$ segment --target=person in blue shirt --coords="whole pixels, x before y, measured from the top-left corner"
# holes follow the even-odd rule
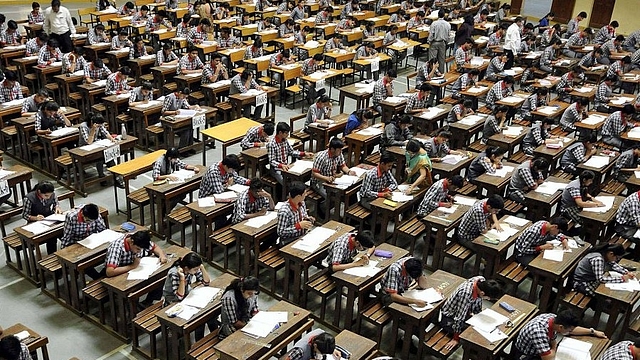
[[[372,120],[374,117],[373,113],[370,109],[366,108],[364,109],[356,110],[349,116],[344,132],[345,136],[351,133],[351,132],[365,128],[369,125],[369,120]]]
[[[541,33],[547,29],[550,25],[549,26],[550,21],[553,21],[555,14],[552,12],[550,12],[547,14],[541,19],[540,20],[538,26],[540,34]]]

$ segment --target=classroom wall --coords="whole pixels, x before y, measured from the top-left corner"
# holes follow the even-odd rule
[[[589,23],[593,5],[594,1],[595,0],[577,0],[575,1],[574,10],[571,16],[572,18],[576,16],[579,12],[583,11],[587,12],[588,16],[588,17],[581,22],[581,26],[586,27],[587,27]]]
[[[640,5],[637,1],[621,0],[617,0],[614,8],[612,16],[612,20],[617,20],[621,26],[617,29],[619,33],[627,35],[636,30],[640,29],[640,22],[637,20],[640,19]]]

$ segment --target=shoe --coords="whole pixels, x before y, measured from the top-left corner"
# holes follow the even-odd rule
[[[108,186],[108,182],[105,180],[106,181],[101,181],[100,184],[102,187],[106,187]]]
[[[125,188],[125,184],[123,180],[119,179],[117,179],[116,182],[116,186],[123,189]]]

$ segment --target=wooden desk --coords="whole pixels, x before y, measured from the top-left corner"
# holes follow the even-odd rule
[[[3,329],[3,333],[0,335],[0,339],[13,335],[17,334],[23,331],[27,331],[29,333],[29,337],[21,342],[26,345],[30,353],[38,352],[36,350],[41,350],[43,360],[49,360],[49,356],[47,346],[49,342],[48,337],[40,335],[33,330],[22,324],[19,323]]]
[[[335,343],[351,353],[350,360],[363,360],[374,354],[379,345],[374,341],[347,330],[343,330],[335,336]]]
[[[426,113],[426,112],[414,114],[412,123],[415,130],[419,132],[424,135],[428,135],[437,130],[441,128],[443,121],[447,118],[448,114],[452,107],[451,105],[447,104],[440,104],[435,107],[429,109],[438,109],[438,113]]]
[[[465,148],[471,143],[473,138],[478,135],[483,129],[486,117],[481,114],[479,118],[472,124],[468,124],[457,121],[449,125],[449,130],[453,135],[450,141],[450,147],[453,149],[460,149]]]
[[[578,89],[584,90],[586,91],[580,91],[576,90],[579,88],[573,88],[575,89],[571,92],[569,94],[571,98],[571,103],[575,102],[578,98],[585,98],[591,102],[595,99],[595,93],[597,89],[597,86],[593,85],[588,85],[590,86],[583,86]]]
[[[458,227],[464,215],[470,208],[469,206],[458,204],[458,207],[454,213],[449,214],[436,209],[423,218],[423,222],[425,222],[426,227],[425,244],[425,248],[423,252],[423,262],[428,269],[434,270],[441,269],[444,257],[442,255],[447,244],[447,234]],[[433,252],[433,256],[431,265],[428,264],[428,255],[430,252],[431,236],[434,229],[436,230]]]
[[[254,147],[241,151],[241,154],[245,164],[244,177],[249,178],[258,177],[266,173],[266,166],[268,163],[268,156],[266,148],[258,148]],[[249,174],[251,169],[251,175]]]
[[[252,275],[250,270],[253,269],[256,277],[258,274],[257,260],[258,256],[254,254],[260,254],[260,243],[276,233],[277,219],[276,218],[260,228],[251,227],[246,225],[247,219],[237,224],[232,225],[231,228],[235,235],[236,239],[236,259],[238,272],[244,276]],[[244,256],[240,259],[241,248],[244,249]],[[251,254],[251,250],[253,250],[254,255],[252,260]]]
[[[96,162],[100,161],[104,161],[104,151],[108,148],[102,148],[87,150],[83,147],[69,149],[69,155],[71,156],[75,170],[79,177],[73,185],[74,190],[82,194],[86,197],[88,195],[87,186],[99,181],[103,181],[103,178],[85,179],[84,168],[88,165],[92,165]],[[125,140],[120,140],[109,147],[119,146],[121,155],[125,155],[125,160],[130,157],[132,160],[135,156],[134,148],[138,138],[131,136],[127,136]],[[121,161],[118,157],[117,161]]]
[[[196,165],[199,170],[194,176],[180,183],[165,183],[161,185],[153,185],[153,183],[144,186],[150,197],[151,230],[158,236],[169,237],[168,230],[164,225],[165,215],[171,211],[171,201],[175,198],[181,198],[187,193],[191,193],[199,188],[201,179],[206,171],[206,167],[201,165]]]
[[[98,86],[92,83],[93,84],[86,84],[78,85],[78,90],[82,96],[80,110],[83,114],[87,114],[88,112],[92,111],[92,107],[96,102],[96,98],[104,95],[105,93],[106,86]]]
[[[60,74],[62,70],[62,66],[60,61],[60,65],[48,65],[43,67],[39,66],[32,66],[38,78],[39,84],[39,88],[44,88],[45,85],[50,82],[55,74]]]
[[[515,248],[515,241],[523,231],[531,225],[531,221],[527,221],[527,224],[523,226],[517,226],[512,224],[508,224],[510,227],[518,230],[518,232],[505,241],[502,241],[498,244],[492,244],[484,242],[486,236],[482,235],[473,240],[473,244],[475,244],[476,260],[474,268],[474,274],[480,274],[480,268],[481,260],[483,257],[486,261],[484,275],[488,278],[500,272],[502,263],[514,258]],[[500,219],[500,224],[505,224],[504,220],[509,217],[506,215]]]
[[[195,150],[196,152],[199,146],[198,142],[193,140],[193,136],[195,136],[195,140],[198,140],[199,134],[203,130],[200,128],[193,128],[193,121],[195,117],[205,115],[205,121],[204,128],[207,128],[212,118],[214,118],[217,112],[216,108],[206,106],[202,106],[194,116],[186,116],[178,115],[170,117],[171,121],[166,117],[161,117],[160,121],[164,129],[165,129],[166,137],[165,141],[178,149],[182,153],[191,150]],[[175,137],[179,132],[189,131],[191,128],[193,131],[192,139],[189,139],[194,143],[178,148],[178,144],[176,144]]]
[[[295,240],[281,248],[280,251],[285,259],[285,269],[291,270],[285,272],[284,288],[283,299],[288,300],[292,294],[293,303],[298,304],[306,304],[306,294],[307,292],[306,285],[309,280],[309,266],[320,261],[326,256],[328,248],[337,238],[354,230],[352,226],[346,225],[333,220],[321,226],[324,228],[335,230],[335,233],[325,240],[315,252],[311,253],[292,247],[299,240]],[[289,278],[293,275],[293,279]]]
[[[69,101],[69,96],[72,92],[71,87],[83,82],[84,78],[84,75],[64,74],[54,75],[54,79],[58,86],[59,87],[62,100],[62,105],[66,106],[70,104]]]
[[[190,212],[193,218],[192,225],[192,235],[193,239],[192,244],[192,250],[199,253],[203,256],[209,256],[210,252],[207,252],[209,235],[212,233],[212,225],[216,217],[229,215],[233,212],[234,202],[227,203],[217,202],[213,207],[200,207],[197,200],[186,205]],[[169,232],[167,238],[169,242],[174,242],[170,238]]]
[[[421,339],[425,330],[433,320],[435,314],[436,320],[440,310],[446,301],[457,288],[467,280],[463,278],[447,272],[443,270],[438,270],[427,277],[427,288],[433,288],[441,292],[444,299],[437,303],[433,304],[433,308],[425,311],[418,312],[409,306],[395,302],[391,303],[388,308],[393,319],[392,344],[396,344],[398,339],[398,329],[404,330],[403,345],[399,357],[403,359],[409,359],[410,355],[410,345],[412,342],[412,335],[416,334]],[[419,341],[417,359],[423,359],[422,355],[424,350],[423,341]],[[396,355],[395,350],[393,355]]]
[[[227,148],[232,145],[239,143],[246,134],[247,131],[252,127],[260,125],[259,122],[243,117],[232,121],[209,128],[201,131],[203,138],[202,144],[203,148],[202,157],[203,155],[203,164],[206,164],[206,144],[212,141],[218,141],[222,143],[222,157],[224,158],[227,153]]]
[[[124,48],[126,49],[114,50],[106,51],[106,54],[109,61],[109,68],[114,72],[119,69],[121,65],[120,61],[126,61],[129,57],[129,48]]]
[[[147,285],[166,277],[167,272],[173,266],[175,261],[181,258],[190,252],[190,249],[180,247],[172,245],[164,249],[165,253],[172,255],[165,264],[161,264],[159,268],[145,280],[128,280],[128,272],[114,277],[107,277],[102,279],[101,283],[107,288],[109,296],[109,302],[113,307],[111,310],[111,318],[113,329],[124,338],[128,338],[128,334],[131,326],[131,321],[136,315],[138,311],[138,299],[129,299],[129,295],[142,289]]]
[[[583,228],[584,240],[595,246],[599,239],[606,239],[606,234],[613,232],[613,226],[609,227],[609,225],[613,224],[618,208],[625,198],[621,196],[615,196],[613,206],[609,211],[603,213],[599,213],[582,210],[579,214],[583,221]],[[613,196],[610,194],[602,192],[597,195],[600,196]]]
[[[372,98],[373,92],[369,92],[365,87],[360,87],[355,84],[344,86],[339,88],[340,92],[339,97],[340,109],[340,113],[344,113],[345,98],[349,98],[356,101],[356,109],[361,109],[369,107],[369,100]]]
[[[343,133],[346,126],[349,114],[341,113],[331,117],[333,123],[329,125],[322,125],[318,123],[311,123],[308,127],[308,132],[309,132],[312,144],[315,139],[316,142],[315,153],[325,150],[331,138]]]
[[[184,343],[184,351],[185,355],[191,348],[191,333],[201,326],[204,326],[210,319],[218,316],[221,311],[221,298],[225,288],[237,277],[228,273],[222,273],[221,275],[211,279],[209,287],[221,289],[220,293],[206,306],[198,311],[189,321],[179,317],[169,317],[163,309],[156,313],[160,326],[164,343],[165,352],[170,359],[180,359],[180,338]]]
[[[146,129],[149,125],[158,123],[160,118],[163,105],[161,101],[153,100],[148,103],[129,107],[133,122],[133,135],[141,139],[145,139],[146,135]],[[143,146],[147,147],[150,145],[143,141]]]
[[[324,187],[327,193],[327,197],[325,200],[325,218],[319,220],[322,222],[326,222],[332,219],[338,221],[346,222],[346,221],[340,211],[341,209],[341,205],[343,202],[345,211],[351,206],[352,202],[357,202],[357,197],[356,195],[362,183],[363,176],[352,185],[345,188],[340,187],[333,184],[324,184]],[[367,170],[374,168],[374,166],[367,164],[359,164],[357,167]],[[331,209],[334,209],[333,215],[331,215]]]
[[[218,81],[220,82],[206,84],[202,85],[200,89],[204,93],[207,105],[212,106],[219,102],[218,97],[228,98],[229,94],[230,85],[230,81]]]
[[[535,191],[534,189],[525,194],[526,205],[528,209],[526,218],[532,221],[537,221],[543,219],[549,219],[557,213],[557,208],[563,192],[559,190],[550,195]],[[554,176],[550,176],[544,180],[547,181],[567,184],[571,181],[567,179],[558,178]]]
[[[153,87],[157,89],[163,89],[164,84],[168,83],[173,81],[174,76],[176,76],[176,71],[177,63],[172,65],[167,65],[155,66],[150,68],[151,73],[154,77],[153,82]]]
[[[602,354],[611,346],[612,340],[608,339],[599,338],[594,336],[578,336],[572,335],[568,337],[581,341],[586,342],[591,344],[591,348],[589,350],[592,359],[600,359]]]
[[[105,58],[106,56],[106,52],[111,49],[111,44],[110,42],[106,42],[104,43],[100,43],[92,45],[85,45],[84,48],[85,49],[87,54],[87,58],[91,59],[100,58]]]
[[[594,172],[596,176],[593,181],[592,186],[594,188],[598,187],[605,183],[605,180],[608,175],[613,173],[613,169],[616,162],[621,153],[617,152],[614,152],[610,154],[603,154],[602,150],[598,150],[595,156],[607,156],[609,159],[609,163],[605,166],[600,168],[596,168],[588,166],[583,163],[578,164],[577,168],[580,172],[584,170],[589,170]],[[616,154],[612,157],[611,154]]]
[[[55,163],[55,159],[62,154],[61,149],[65,147],[70,148],[78,144],[79,136],[79,131],[71,134],[58,137],[53,137],[49,135],[38,135],[38,138],[44,149],[45,165],[48,171],[52,174],[57,175],[58,173],[58,168]],[[67,174],[69,177],[71,174]]]
[[[473,327],[469,327],[460,334],[461,341],[464,352],[463,359],[491,360],[499,357],[499,353],[510,343],[513,341],[523,326],[537,314],[538,308],[533,304],[509,295],[505,295],[493,304],[491,309],[509,318],[510,321],[514,323],[514,327],[506,329],[503,324],[499,327],[508,337],[495,343],[491,343],[476,331]],[[515,308],[516,310],[510,313],[499,306],[500,302],[506,302]]]
[[[151,170],[156,160],[167,151],[165,150],[158,150],[154,152],[146,154],[142,156],[119,164],[109,168],[108,169],[114,177],[114,193],[116,213],[120,212],[118,204],[118,188],[116,179],[119,175],[121,177],[125,185],[124,189],[125,193],[125,199],[127,198],[130,192],[129,181],[138,176]],[[127,220],[130,221],[131,209],[130,204],[127,200],[127,209],[126,213],[128,216]],[[141,225],[145,225],[143,221]]]
[[[361,131],[355,131],[344,137],[348,150],[345,159],[347,166],[354,166],[360,164],[365,156],[372,152],[374,147],[379,144],[382,137],[382,128],[383,124],[378,124],[371,126],[381,129],[380,134],[371,135],[361,134]]]
[[[391,235],[387,231],[387,226],[392,220],[397,228],[400,222],[399,220],[401,215],[411,210],[413,206],[420,203],[425,194],[428,189],[424,188],[413,194],[413,199],[405,202],[398,202],[395,207],[385,204],[385,198],[377,198],[371,202],[373,218],[372,223],[372,231],[379,222],[381,225],[380,233],[375,236],[382,241],[387,241],[387,237]]]
[[[573,252],[565,252],[562,262],[543,259],[543,253],[540,253],[528,266],[529,271],[533,276],[533,280],[528,301],[534,303],[539,295],[539,308],[543,311],[547,311],[551,305],[551,309],[556,309],[559,302],[565,294],[565,287],[570,287],[574,284],[564,284],[565,281],[574,270],[579,261],[591,248],[591,244],[587,244],[576,249],[571,249]],[[550,304],[552,290],[554,286],[558,287],[558,295],[555,300],[555,304]],[[543,289],[538,295],[538,285]]]
[[[477,157],[479,153],[470,151],[467,151],[464,159],[455,164],[451,164],[442,162],[432,162],[432,176],[439,179],[448,178],[454,175],[461,173],[462,169],[466,169],[476,156]]]
[[[105,118],[108,124],[110,129],[115,132],[120,128],[117,119],[117,115],[121,113],[126,113],[129,107],[130,92],[121,94],[106,96],[102,98],[102,103],[106,109],[106,114]],[[133,133],[135,129],[130,129],[131,133]]]
[[[288,321],[284,323],[276,330],[271,332],[267,337],[256,340],[243,333],[242,331],[236,331],[232,334],[214,346],[216,353],[221,360],[248,360],[267,359],[279,352],[281,349],[286,348],[289,343],[301,337],[303,333],[311,329],[314,321],[310,317],[310,312],[302,308],[281,300],[269,308],[269,311],[286,311],[288,314]]]
[[[156,54],[151,54],[134,59],[128,59],[127,63],[133,71],[132,74],[135,79],[137,79],[138,84],[140,81],[140,76],[144,73],[148,73],[148,70],[153,66],[156,61]]]
[[[513,168],[505,177],[501,177],[490,175],[485,173],[477,177],[475,180],[477,187],[478,194],[480,194],[483,196],[490,197],[494,194],[497,194],[501,196],[505,196],[505,190],[507,185],[510,181],[512,175],[519,165],[519,164],[506,161],[502,161],[503,167],[508,166]]]
[[[17,71],[19,78],[20,84],[26,84],[24,76],[25,75],[31,72],[30,70],[33,66],[37,64],[38,58],[38,54],[32,56],[14,59],[12,63],[17,67]]]
[[[640,292],[636,291],[631,292],[625,291],[614,290],[607,288],[605,284],[601,283],[597,288],[595,292],[598,303],[599,310],[609,313],[609,317],[606,328],[604,332],[610,337],[612,337],[617,327],[618,322],[617,320],[619,315],[624,313],[620,328],[622,329],[618,337],[619,340],[625,333],[631,320],[637,317],[640,304]],[[624,266],[631,266],[636,268],[640,267],[640,263],[625,259],[621,259],[620,264]]]
[[[556,99],[552,101],[547,105],[555,108],[555,110],[551,112],[544,112],[540,111],[540,106],[536,111],[530,112],[534,119],[541,119],[550,118],[554,119],[560,117],[568,107],[570,104]]]
[[[360,72],[360,79],[365,79],[364,73],[366,72],[371,77],[377,80],[379,77],[380,70],[376,71],[372,71],[372,62],[377,61],[379,62],[379,69],[383,69],[388,67],[388,64],[391,58],[387,53],[379,52],[375,58],[369,59],[363,59],[353,60],[352,64],[355,70]],[[373,43],[379,42],[381,48],[382,40],[374,40]]]
[[[398,102],[392,102],[385,99],[379,102],[382,109],[382,119],[391,119],[397,114],[405,113],[403,112],[407,104],[407,99],[402,97],[402,100]]]
[[[332,276],[336,283],[336,301],[334,322],[334,326],[340,327],[340,319],[344,318],[344,329],[351,330],[353,323],[353,311],[356,300],[360,309],[364,308],[365,303],[369,298],[368,294],[379,282],[386,272],[389,266],[398,260],[408,255],[407,250],[386,243],[382,243],[376,248],[392,252],[393,256],[387,259],[373,256],[372,260],[380,261],[377,266],[380,270],[375,276],[369,277],[362,277],[346,274],[342,271],[334,272]],[[346,288],[346,306],[343,308],[342,302],[343,288]],[[372,301],[378,301],[377,299]]]
[[[550,171],[553,171],[559,168],[560,166],[559,162],[567,148],[575,143],[576,139],[574,138],[559,138],[556,140],[563,140],[562,146],[559,148],[550,148],[543,144],[539,146],[534,149],[534,158],[541,157],[548,161],[550,167]],[[567,141],[563,141],[566,139]]]
[[[31,180],[33,176],[34,169],[18,164],[10,166],[12,167],[5,168],[5,170],[14,172],[1,179],[6,180],[13,193],[13,203],[11,204],[11,201],[8,201],[12,206],[18,207],[20,202],[19,199],[24,199],[27,194],[32,190]],[[20,198],[18,198],[18,194],[17,190],[18,186],[20,189]]]
[[[234,94],[229,96],[229,99],[233,107],[236,118],[241,117],[243,113],[243,108],[246,106],[250,106],[255,105],[256,100],[256,96],[241,94]],[[260,113],[260,118],[266,121],[267,118],[275,118],[275,108],[276,104],[274,98],[279,95],[278,89],[274,87],[262,86],[263,90],[267,93],[267,102],[265,105],[266,111],[266,115],[264,118]]]

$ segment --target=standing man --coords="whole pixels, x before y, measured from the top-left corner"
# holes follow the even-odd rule
[[[69,11],[66,7],[61,6],[60,0],[53,0],[50,7],[45,10],[43,28],[44,32],[50,36],[50,38],[55,39],[58,41],[60,48],[63,53],[69,53],[72,49],[73,46],[71,36],[76,34],[76,30]]]
[[[507,61],[505,65],[504,70],[508,70],[512,68],[514,62],[514,58],[518,53],[521,43],[521,37],[520,30],[522,26],[523,21],[522,17],[518,16],[513,24],[508,27],[506,32],[505,39],[504,49],[507,56]]]
[[[445,56],[446,48],[449,37],[449,33],[451,29],[451,25],[446,21],[444,20],[445,12],[441,9],[438,13],[438,20],[432,23],[430,29],[430,33],[428,39],[430,45],[429,52],[429,58],[432,59],[437,57],[439,70],[440,74],[445,72]]]

